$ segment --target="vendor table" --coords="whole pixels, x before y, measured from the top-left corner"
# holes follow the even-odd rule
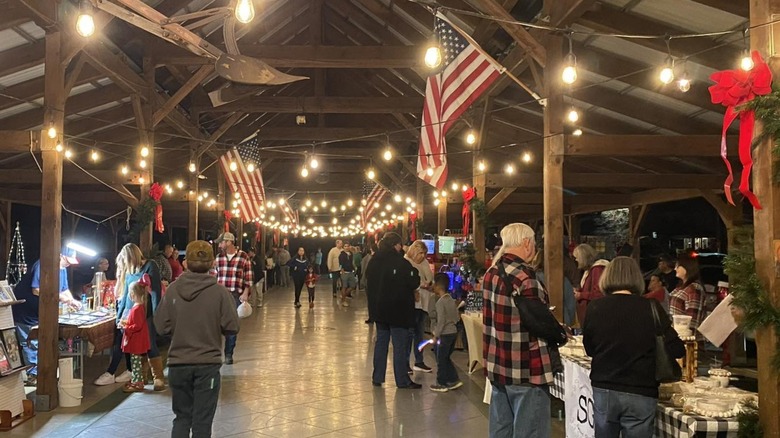
[[[472,374],[476,369],[478,365],[482,365],[483,355],[483,330],[482,313],[471,312],[467,312],[460,315],[463,322],[468,344],[468,353],[469,359],[468,366],[469,374]]]
[[[74,357],[74,377],[83,379],[84,356],[89,355],[88,346],[91,342],[94,347],[94,351],[102,351],[113,346],[114,332],[116,325],[115,315],[106,313],[105,315],[95,316],[92,321],[81,325],[73,325],[79,314],[65,314],[59,316],[60,357]],[[38,339],[38,326],[34,326],[29,335],[30,339]]]
[[[680,409],[660,402],[657,407],[656,418],[655,437],[666,438],[736,438],[738,429],[737,418],[718,419],[683,413]],[[561,355],[564,366],[564,373],[556,373],[553,385],[549,388],[551,395],[566,402],[566,379],[574,378],[578,380],[575,388],[579,389],[581,397],[586,393],[592,393],[589,387],[589,379],[586,388],[583,376],[590,374],[590,360],[587,358]],[[588,416],[592,414],[592,400],[585,400],[585,407],[590,403],[590,412],[584,411],[576,412],[582,404],[575,405],[575,416],[567,415],[567,421],[571,422],[576,426],[586,426]],[[591,427],[579,427],[577,431],[582,434],[573,436],[593,436],[593,431]],[[567,406],[567,414],[571,412]],[[584,423],[577,420],[586,420]]]

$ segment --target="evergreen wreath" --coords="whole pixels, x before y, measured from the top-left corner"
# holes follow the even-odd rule
[[[488,226],[488,218],[487,207],[483,199],[475,197],[470,201],[470,207],[483,231],[487,230]]]
[[[729,253],[724,259],[723,263],[725,273],[729,276],[731,293],[733,297],[732,305],[738,308],[743,315],[739,324],[745,330],[750,331],[769,326],[773,327],[776,334],[780,334],[780,309],[774,307],[768,294],[761,284],[755,270],[754,236],[752,227],[741,227],[735,230],[735,246],[729,249]],[[780,336],[778,336],[775,351],[772,360],[772,368],[776,373],[780,373]]]
[[[129,239],[132,241],[137,242],[140,238],[141,233],[151,224],[154,219],[157,205],[156,201],[150,197],[147,197],[143,202],[139,203],[136,213],[135,221],[129,231]]]
[[[780,85],[773,83],[771,93],[762,96],[758,96],[742,105],[738,107],[738,112],[753,110],[757,120],[761,121],[762,128],[759,134],[754,137],[753,148],[767,140],[771,139],[773,144],[772,153],[773,151],[773,182],[776,184],[780,183],[780,166],[777,165],[780,158],[780,111]]]

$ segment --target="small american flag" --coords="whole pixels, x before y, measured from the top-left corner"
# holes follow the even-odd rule
[[[366,180],[363,184],[363,201],[365,201],[364,207],[361,217],[363,228],[367,225],[373,214],[376,209],[376,206],[388,192],[388,190],[380,184],[373,181]]]
[[[452,125],[473,102],[500,76],[502,67],[469,42],[447,23],[443,15],[438,12],[435,22],[435,32],[443,50],[444,59],[439,73],[429,76],[427,80],[417,167],[418,177],[437,188],[441,189],[446,182],[448,171],[447,167],[445,135]],[[432,176],[427,169],[432,169]]]
[[[265,195],[263,181],[260,168],[259,147],[259,139],[255,136],[230,149],[227,153],[220,157],[220,165],[231,191],[240,195],[241,202],[238,206],[242,220],[247,222],[259,219],[261,212],[260,206],[265,203]],[[250,164],[255,167],[250,173],[247,168]],[[234,164],[235,170],[230,169]]]

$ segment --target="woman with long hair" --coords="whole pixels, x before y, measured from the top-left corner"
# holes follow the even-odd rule
[[[677,278],[680,280],[679,286],[670,293],[669,298],[670,315],[686,315],[691,316],[690,328],[695,332],[703,320],[705,291],[700,281],[700,273],[697,259],[687,256],[682,256],[678,258],[675,270]]]
[[[586,311],[589,303],[604,296],[599,286],[601,276],[609,262],[603,259],[598,259],[597,254],[594,248],[587,244],[579,244],[573,251],[573,255],[578,266],[583,272],[579,287],[574,289],[574,297],[577,304],[576,309],[577,317],[581,327],[586,316]]]
[[[434,276],[426,259],[427,251],[427,245],[421,240],[416,240],[409,247],[405,255],[405,257],[418,272],[420,279],[419,287],[415,292],[415,325],[410,333],[410,347],[414,356],[415,361],[412,370],[429,373],[433,370],[425,364],[423,353],[417,347],[423,339],[424,333],[424,325],[425,319],[428,315],[432,291]]]
[[[616,257],[606,268],[600,279],[600,288],[607,296],[590,304],[583,326],[583,344],[588,355],[592,357],[590,377],[593,390],[593,406],[595,421],[595,436],[601,438],[617,438],[622,434],[623,438],[653,437],[659,385],[655,377],[656,353],[656,325],[651,306],[655,306],[665,341],[665,347],[670,357],[679,358],[685,354],[685,348],[671,324],[670,320],[657,301],[644,299],[641,295],[644,289],[644,282],[638,263],[629,257]]]
[[[152,318],[161,300],[161,281],[160,272],[155,262],[151,260],[146,260],[138,246],[132,243],[128,243],[122,249],[116,259],[116,273],[117,281],[115,290],[117,302],[117,325],[125,318],[134,304],[128,293],[130,284],[141,279],[144,274],[148,274],[151,282],[150,298],[146,307],[146,316],[150,340],[150,349],[147,356],[154,380],[154,391],[161,391],[165,389],[162,360],[157,344],[157,333]]]

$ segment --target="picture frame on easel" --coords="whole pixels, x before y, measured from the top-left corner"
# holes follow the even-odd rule
[[[5,350],[5,355],[11,367],[11,370],[15,370],[24,366],[24,362],[16,330],[15,328],[8,328],[0,331],[0,336],[2,339],[2,343]]]
[[[13,369],[8,358],[4,345],[0,343],[0,375],[5,375],[11,373]]]
[[[12,285],[11,287],[5,279],[0,282],[0,303],[10,303],[16,301],[16,299]]]

